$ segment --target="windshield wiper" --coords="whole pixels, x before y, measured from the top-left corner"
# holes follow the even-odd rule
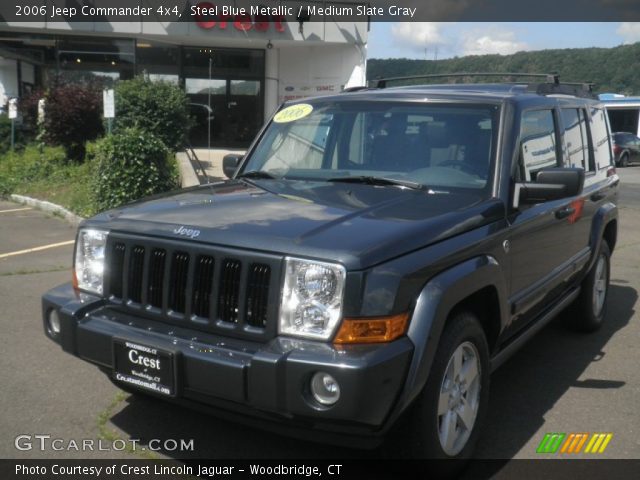
[[[275,179],[276,177],[270,173],[266,171],[260,170],[251,170],[246,172],[245,172],[237,176],[237,178],[242,178],[263,179]]]
[[[428,187],[420,183],[404,180],[385,177],[367,176],[347,176],[343,177],[328,178],[327,182],[354,183],[385,186],[383,185],[398,186],[418,190],[426,190]]]

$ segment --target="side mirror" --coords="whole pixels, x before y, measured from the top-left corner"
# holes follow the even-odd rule
[[[231,178],[233,177],[240,163],[244,156],[240,154],[231,153],[224,156],[223,159],[223,171],[227,178]]]
[[[585,174],[583,168],[546,168],[537,172],[535,182],[531,182],[517,183],[514,194],[514,208],[516,208],[521,204],[531,204],[571,197],[578,195],[582,192]]]

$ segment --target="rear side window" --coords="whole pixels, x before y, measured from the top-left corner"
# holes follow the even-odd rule
[[[520,181],[534,181],[538,171],[543,168],[556,167],[558,163],[557,158],[557,146],[554,115],[552,110],[536,110],[534,111],[527,111],[523,113],[520,126],[520,172],[518,176]]]
[[[566,166],[573,167],[583,168],[586,172],[595,170],[593,163],[593,159],[589,154],[589,142],[587,133],[585,112],[580,109],[565,108],[561,110],[564,127],[564,137],[567,156],[568,161]]]
[[[606,114],[603,108],[591,108],[591,135],[592,139],[594,156],[596,168],[600,169],[609,167],[612,163],[611,147],[608,132]]]

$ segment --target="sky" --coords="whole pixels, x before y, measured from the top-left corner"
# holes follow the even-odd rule
[[[469,22],[447,23],[424,22],[372,22],[368,42],[368,58],[386,58],[443,59],[457,56],[491,54],[510,54],[520,51],[527,51],[562,48],[611,47],[640,41],[640,23],[624,22],[574,23],[548,22],[510,23]]]

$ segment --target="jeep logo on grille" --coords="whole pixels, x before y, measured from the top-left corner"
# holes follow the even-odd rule
[[[181,226],[173,230],[173,233],[177,235],[185,236],[190,238],[193,239],[197,238],[200,234],[200,230],[194,229],[190,229],[183,226]]]

